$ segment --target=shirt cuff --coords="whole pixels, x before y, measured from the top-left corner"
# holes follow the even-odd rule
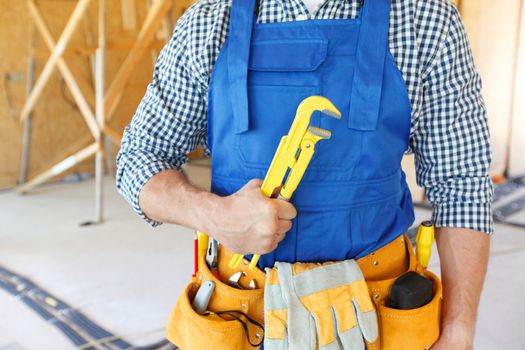
[[[493,234],[493,224],[492,207],[491,203],[476,203],[454,202],[452,203],[440,203],[434,205],[434,219],[435,227],[463,228],[483,232],[489,234]]]
[[[180,167],[165,161],[157,160],[153,160],[140,164],[142,165],[135,171],[131,171],[129,170],[123,174],[123,179],[116,181],[122,183],[117,186],[118,191],[125,197],[138,215],[153,227],[161,225],[162,222],[148,218],[139,206],[139,194],[145,184],[155,175],[164,170],[176,170],[180,171]]]

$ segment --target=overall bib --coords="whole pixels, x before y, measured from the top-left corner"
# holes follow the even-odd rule
[[[317,20],[264,24],[255,23],[255,0],[233,0],[229,37],[216,62],[210,82],[208,114],[208,141],[212,156],[212,192],[222,196],[231,195],[253,178],[264,178],[281,137],[287,134],[300,101],[312,95],[320,95],[330,99],[342,113],[342,120],[324,117],[319,113],[313,116],[311,125],[332,131],[332,138],[316,145],[315,155],[291,201],[299,212],[292,228],[275,251],[260,258],[259,267],[272,267],[275,261],[290,262],[321,262],[363,257],[387,244],[405,232],[413,222],[414,216],[410,193],[400,166],[403,155],[408,146],[411,121],[411,108],[404,80],[388,49],[390,0],[365,0],[358,18],[354,20]]]

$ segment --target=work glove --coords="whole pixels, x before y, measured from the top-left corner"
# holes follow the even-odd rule
[[[333,349],[365,350],[365,340],[372,344],[378,337],[378,325],[376,312],[360,268],[354,260],[346,260],[341,262],[320,264],[310,263],[289,263],[277,262],[274,268],[267,268],[267,281],[265,287],[265,337],[264,348],[270,350],[299,349],[303,350],[318,349]]]

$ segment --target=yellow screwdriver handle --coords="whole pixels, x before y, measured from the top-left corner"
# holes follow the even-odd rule
[[[243,259],[244,256],[241,254],[234,254],[230,261],[229,266],[231,269],[236,268]]]
[[[206,254],[208,247],[209,239],[208,235],[205,234],[199,231],[196,231],[198,243],[197,248],[198,266],[198,270],[201,271],[201,261],[202,261],[201,257]]]
[[[417,258],[419,263],[422,268],[426,269],[428,266],[432,251],[432,246],[434,242],[434,226],[432,221],[425,221],[419,226],[416,238],[416,252]]]
[[[259,254],[255,254],[254,256],[253,254],[252,260],[251,260],[249,265],[249,269],[252,270],[256,267],[260,258],[260,256]]]

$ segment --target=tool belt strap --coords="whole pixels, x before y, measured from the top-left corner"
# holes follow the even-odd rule
[[[389,282],[409,270],[415,270],[417,263],[411,243],[407,236],[402,235],[385,246],[362,258],[356,260],[370,289],[381,289],[384,284],[385,280]],[[258,268],[251,270],[248,269],[249,262],[246,258],[237,268],[229,268],[229,262],[234,253],[219,245],[218,267],[219,273],[223,282],[227,284],[227,278],[237,272],[245,272],[248,276],[245,281],[255,279],[257,283],[258,288],[263,288],[265,284],[266,278],[265,272]]]

